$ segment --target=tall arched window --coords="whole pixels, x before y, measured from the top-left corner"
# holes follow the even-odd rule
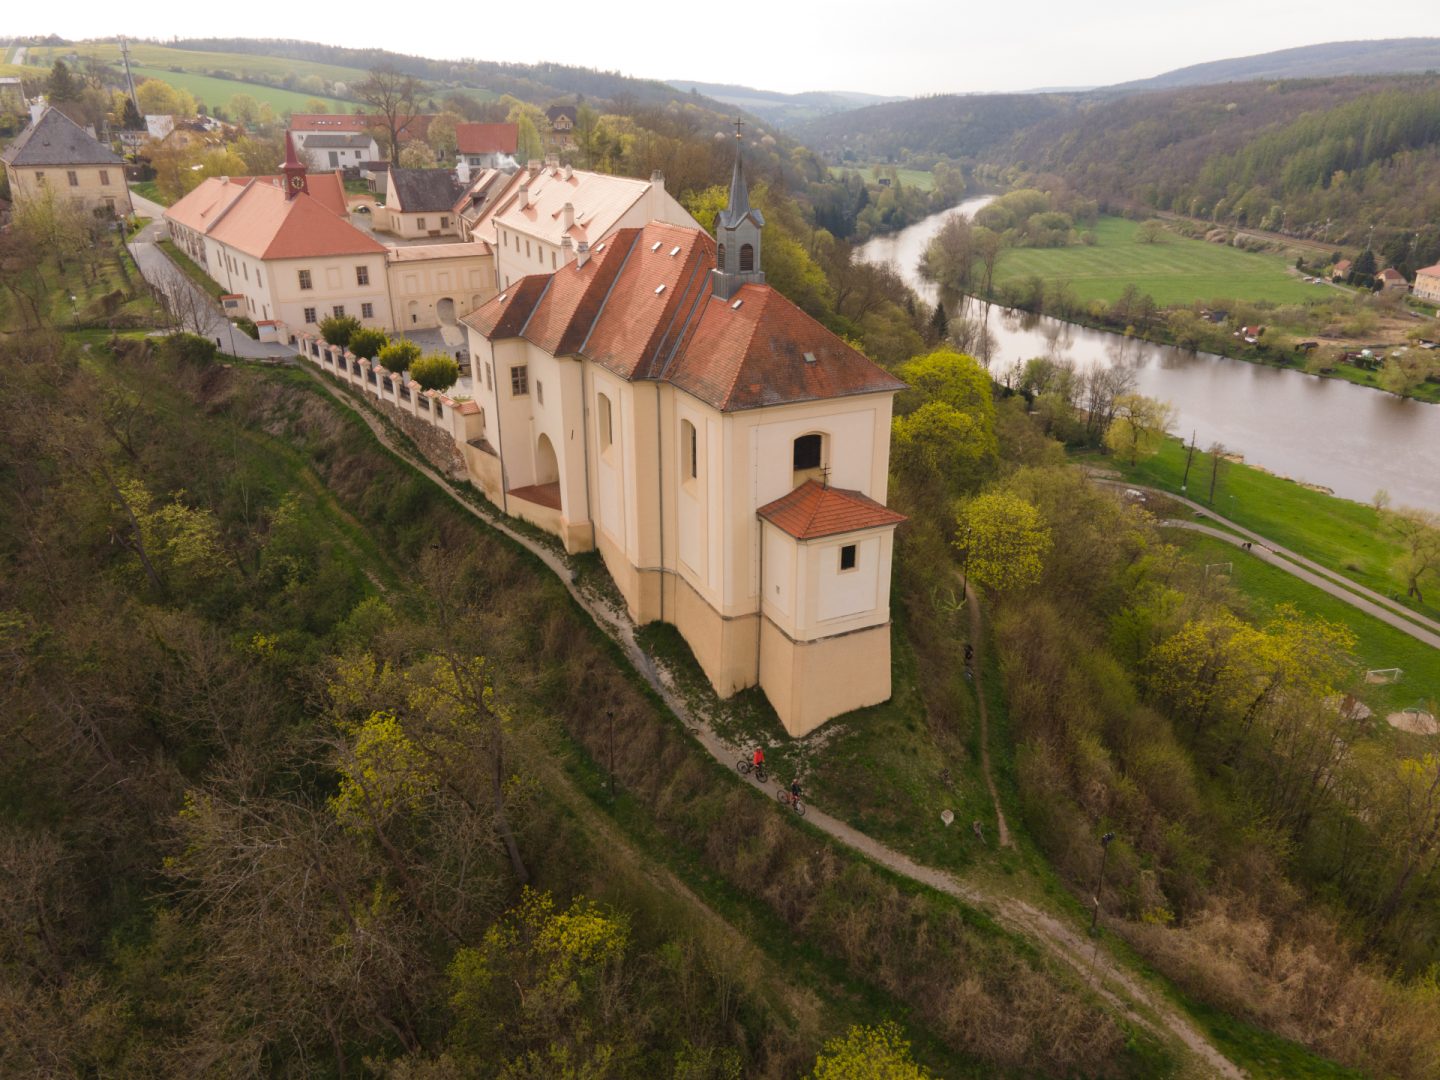
[[[683,459],[682,479],[698,479],[698,437],[695,425],[686,419],[681,421],[681,451]]]
[[[604,451],[610,447],[613,441],[613,425],[611,401],[607,395],[602,393],[597,395],[597,425],[600,445],[600,449]]]
[[[749,272],[754,270],[754,247],[750,244],[743,244],[740,249],[739,258],[739,268],[740,272]]]
[[[793,485],[798,486],[809,479],[824,480],[825,450],[825,436],[820,433],[809,433],[798,437],[794,440],[792,450]]]

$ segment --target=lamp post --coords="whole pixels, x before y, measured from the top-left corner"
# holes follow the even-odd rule
[[[1090,932],[1093,937],[1097,931],[1101,903],[1100,899],[1103,888],[1104,875],[1108,856],[1108,848],[1115,837],[1114,832],[1108,832],[1099,839],[1102,845],[1102,862],[1098,878],[1096,892],[1094,898],[1092,921]]]

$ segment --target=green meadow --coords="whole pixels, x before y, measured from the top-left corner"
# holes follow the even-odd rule
[[[277,112],[307,112],[307,103],[316,100],[323,101],[331,112],[352,112],[360,107],[357,102],[347,101],[253,83],[218,78],[186,72],[173,72],[166,69],[132,65],[132,72],[137,76],[157,79],[192,94],[210,109],[218,108],[228,111],[229,100],[237,94],[247,94],[262,104],[268,104]]]
[[[1080,301],[1115,301],[1131,283],[1163,306],[1227,299],[1297,303],[1329,297],[1326,287],[1306,284],[1279,255],[1246,252],[1229,246],[1188,239],[1166,231],[1158,243],[1137,242],[1138,222],[1112,217],[1102,217],[1093,230],[1097,243],[1059,248],[1016,248],[1005,251],[997,264],[996,284],[1037,275],[1045,281],[1068,281]]]

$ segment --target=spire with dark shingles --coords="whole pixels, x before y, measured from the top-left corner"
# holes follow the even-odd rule
[[[736,153],[730,189],[728,206],[719,214],[719,225],[724,228],[733,228],[748,215],[754,214],[758,224],[764,224],[758,210],[751,209],[743,168],[741,128],[744,122],[738,119],[735,121],[736,131]]]

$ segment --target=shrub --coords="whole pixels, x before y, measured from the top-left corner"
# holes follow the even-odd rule
[[[351,334],[348,347],[353,354],[364,359],[373,359],[388,345],[388,339],[384,332],[374,328],[361,328]]]
[[[322,320],[319,327],[322,336],[329,345],[347,347],[353,335],[362,328],[359,320],[352,316],[331,316]]]
[[[380,349],[378,355],[379,363],[391,372],[403,372],[421,356],[421,349],[411,341],[403,339],[391,342]]]
[[[247,317],[242,316],[234,321],[236,327],[253,339],[258,339],[259,335],[258,327],[254,321]]]
[[[421,357],[412,363],[409,371],[410,377],[424,389],[443,391],[454,385],[459,376],[459,365],[455,359],[447,355],[437,353]]]

